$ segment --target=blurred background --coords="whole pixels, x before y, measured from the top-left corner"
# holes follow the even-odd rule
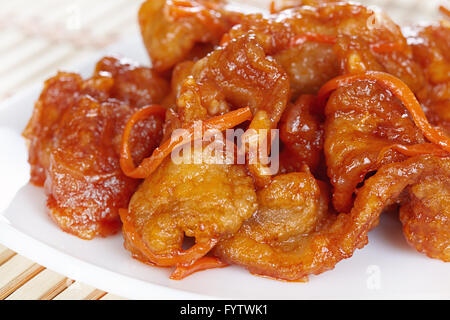
[[[24,87],[34,82],[43,80],[58,69],[67,69],[83,60],[92,53],[116,41],[121,37],[138,33],[137,20],[137,11],[142,0],[0,0],[0,100],[10,96]]]
[[[122,37],[139,35],[136,16],[140,4],[144,0],[0,0],[0,101],[12,95],[34,82],[40,82],[52,74],[58,69],[69,69],[84,59],[90,54],[108,46]],[[409,24],[424,20],[438,20],[438,8],[440,4],[449,5],[449,0],[360,0],[362,4],[377,5],[382,6],[394,20],[401,24]],[[268,7],[270,0],[239,0],[234,2],[263,7]]]

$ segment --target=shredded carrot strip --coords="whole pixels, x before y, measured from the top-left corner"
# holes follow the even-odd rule
[[[404,82],[397,78],[387,73],[375,71],[369,71],[364,73],[347,75],[336,77],[325,84],[319,91],[317,98],[318,105],[325,107],[326,101],[333,91],[342,86],[348,86],[357,81],[363,80],[374,81],[378,83],[390,91],[399,98],[410,113],[415,124],[419,127],[426,138],[431,142],[439,146],[445,151],[450,152],[450,138],[446,136],[444,132],[438,128],[431,126],[427,119],[425,114],[416,98],[414,94]]]
[[[120,164],[123,172],[128,176],[134,178],[147,178],[154,172],[166,157],[182,142],[183,136],[175,136],[165,142],[160,146],[154,150],[153,154],[148,158],[144,159],[138,167],[135,167],[131,154],[129,143],[130,133],[132,128],[137,121],[138,121],[153,113],[140,110],[138,114],[133,116],[126,125],[122,141],[122,145],[120,159]],[[222,131],[236,126],[243,122],[251,119],[252,115],[250,108],[246,107],[228,113],[221,116],[214,117],[209,119],[203,123],[202,130],[203,133],[211,129]],[[194,138],[194,123],[189,126],[184,128],[189,132],[187,137],[191,142]]]
[[[172,0],[170,1],[173,5],[183,7],[188,7],[192,8],[193,7],[193,3],[189,1],[183,0]]]
[[[136,232],[134,224],[131,219],[127,209],[119,209],[119,214],[123,224],[123,231],[127,234],[129,241],[131,241],[134,247],[140,250],[142,254],[146,256],[150,261],[160,266],[166,266],[189,265],[201,258],[205,255],[217,244],[218,240],[213,238],[205,242],[197,243],[186,251],[178,250],[166,255],[156,254],[149,249],[140,235]]]
[[[439,11],[444,15],[449,18],[450,18],[450,10],[447,8],[441,5],[439,8]]]
[[[177,0],[173,0],[168,3],[168,8],[170,16],[174,19],[177,19],[189,17],[196,17],[202,20],[206,23],[213,23],[214,17],[212,13],[207,9],[214,10],[213,6],[209,6],[201,5],[197,3],[193,3],[189,1]]]
[[[445,151],[438,146],[434,144],[428,143],[423,144],[407,145],[396,144],[392,145],[386,147],[381,150],[378,156],[377,162],[380,163],[383,159],[387,152],[392,149],[401,153],[407,156],[428,155],[434,155],[440,157],[449,156],[449,153]]]
[[[151,105],[140,109],[135,113],[131,117],[128,121],[125,127],[122,138],[121,150],[120,159],[120,164],[123,172],[126,173],[134,170],[134,163],[130,149],[129,142],[132,130],[135,124],[139,121],[144,120],[153,115],[157,115],[163,118],[165,118],[166,109],[158,105]]]
[[[270,3],[270,7],[269,9],[271,14],[277,13],[276,12],[276,6],[275,1],[272,0]]]
[[[178,266],[172,274],[171,273],[170,279],[175,280],[181,280],[186,277],[196,272],[216,268],[221,268],[226,267],[229,265],[214,257],[203,257],[192,264],[188,266]]]

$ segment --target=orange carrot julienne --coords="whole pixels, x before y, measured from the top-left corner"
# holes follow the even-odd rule
[[[185,7],[193,7],[193,5],[190,1],[182,0],[172,0],[171,3],[176,6]]]
[[[120,165],[122,170],[125,174],[134,170],[134,163],[130,149],[129,142],[132,130],[135,124],[139,121],[144,120],[153,115],[156,115],[165,118],[166,109],[158,105],[151,105],[142,108],[135,112],[128,121],[125,127],[122,138],[120,158]]]
[[[450,152],[450,138],[446,136],[444,132],[438,128],[433,127],[428,121],[425,114],[416,98],[414,94],[404,82],[394,76],[387,73],[375,71],[370,71],[363,73],[346,75],[337,77],[327,82],[319,91],[317,98],[318,105],[325,107],[326,101],[333,91],[340,87],[348,86],[357,81],[364,80],[373,81],[378,83],[386,89],[392,92],[396,97],[400,99],[405,107],[410,113],[414,122],[420,129],[427,139],[434,144],[439,145],[441,149]]]
[[[449,18],[450,18],[450,10],[442,5],[439,7],[439,11],[444,15]]]
[[[128,240],[132,243],[134,247],[140,250],[142,254],[146,256],[151,262],[159,266],[165,267],[169,266],[190,265],[207,254],[219,241],[215,238],[211,238],[206,241],[197,243],[189,249],[185,251],[177,250],[169,254],[161,255],[162,254],[157,254],[150,250],[145,243],[140,235],[136,232],[134,224],[132,221],[127,209],[119,209],[119,214],[123,224],[123,232],[128,235]]]
[[[203,20],[207,23],[213,23],[214,19],[213,14],[206,9],[211,9],[211,10],[215,9],[213,5],[209,5],[205,4],[194,6],[193,2],[182,0],[172,0],[169,4],[168,9],[169,13],[172,18],[177,19],[189,17],[196,17]]]
[[[276,13],[275,5],[275,1],[272,0],[270,3],[269,12],[272,14]]]
[[[223,268],[228,266],[228,264],[215,257],[203,257],[188,266],[181,265],[176,267],[175,271],[171,274],[170,279],[175,280],[181,280],[190,275],[196,272],[216,268]]]
[[[154,172],[166,157],[182,142],[183,138],[187,138],[191,142],[194,138],[194,123],[184,128],[188,131],[188,137],[179,136],[175,136],[165,142],[160,146],[154,150],[153,154],[148,158],[144,159],[138,167],[135,167],[131,154],[129,145],[129,141],[131,130],[136,122],[152,114],[150,111],[147,112],[139,110],[137,114],[133,115],[127,124],[124,132],[120,157],[120,164],[123,172],[128,176],[134,178],[147,178]],[[211,129],[222,131],[236,126],[252,118],[252,114],[249,107],[246,107],[232,111],[223,115],[214,117],[209,119],[203,123],[202,130],[203,133]]]
[[[428,155],[434,155],[440,157],[450,156],[450,153],[445,151],[438,146],[434,144],[430,143],[422,143],[424,144],[406,145],[397,144],[391,145],[386,147],[381,150],[378,156],[377,162],[381,162],[384,157],[388,151],[392,149],[401,153],[407,156]]]

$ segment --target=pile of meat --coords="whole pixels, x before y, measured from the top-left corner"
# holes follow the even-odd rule
[[[28,141],[32,184],[45,187],[50,217],[65,231],[85,239],[113,234],[122,229],[126,247],[135,258],[152,265],[175,268],[171,278],[180,279],[196,271],[233,264],[244,266],[252,273],[285,280],[300,281],[333,268],[336,264],[367,244],[369,231],[377,226],[380,215],[387,208],[398,211],[406,240],[419,251],[433,258],[450,262],[450,23],[445,19],[439,23],[401,28],[383,13],[354,3],[314,0],[297,0],[272,5],[270,15],[232,12],[223,0],[146,0],[138,14],[143,39],[153,66],[144,67],[120,57],[104,57],[97,65],[92,77],[84,80],[77,74],[60,72],[46,82],[24,134]],[[206,128],[224,129],[278,129],[281,143],[279,171],[268,174],[264,163],[219,164],[212,161],[175,163],[169,156],[176,142],[172,133],[181,127],[192,133],[193,124],[200,121]]]

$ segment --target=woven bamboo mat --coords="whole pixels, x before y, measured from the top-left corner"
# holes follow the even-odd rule
[[[53,74],[59,69],[70,69],[93,53],[107,46],[123,36],[137,33],[136,14],[142,0],[41,0],[37,1],[27,0],[0,0],[0,102],[8,97],[17,93],[32,83],[41,82]],[[85,299],[104,300],[121,298],[73,280],[45,268],[17,254],[0,244],[0,299]],[[416,22],[423,19],[437,19],[437,8],[439,4],[448,4],[448,0],[359,0],[365,4],[374,4],[382,6],[396,22],[403,24]],[[271,0],[243,0],[242,3],[267,7]]]

